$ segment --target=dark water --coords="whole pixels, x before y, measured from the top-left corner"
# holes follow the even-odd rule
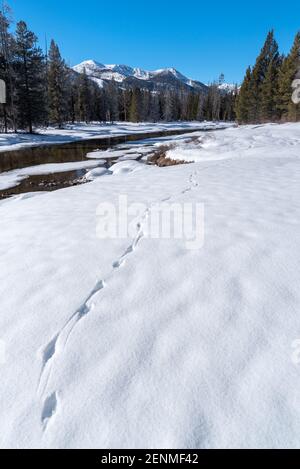
[[[81,161],[92,161],[86,157],[87,153],[97,150],[104,150],[127,143],[136,141],[145,140],[145,145],[147,145],[147,139],[179,135],[201,131],[210,131],[199,128],[200,129],[186,129],[170,131],[165,131],[142,134],[127,135],[120,137],[115,137],[84,140],[70,143],[38,146],[19,150],[3,152],[0,153],[0,173],[3,172],[41,164],[74,162]],[[27,192],[56,190],[61,188],[79,184],[85,182],[82,177],[87,173],[85,169],[63,172],[57,172],[45,175],[30,176],[22,181],[20,184],[10,189],[0,190],[0,199]],[[111,159],[106,161],[105,166],[109,166],[117,160]]]
[[[27,178],[22,180],[20,184],[14,187],[0,191],[0,200],[7,198],[11,196],[25,193],[29,192],[48,191],[52,191],[71,186],[78,185],[83,183],[82,179],[86,172],[83,168],[82,170],[70,171],[68,172],[54,173],[42,175],[33,175]]]

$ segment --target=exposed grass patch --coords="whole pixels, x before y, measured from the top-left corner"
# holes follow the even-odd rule
[[[148,163],[156,165],[160,167],[172,166],[182,164],[188,164],[188,162],[181,160],[177,160],[171,159],[167,157],[167,152],[171,149],[175,147],[175,145],[161,145],[155,152],[155,153],[148,158]]]

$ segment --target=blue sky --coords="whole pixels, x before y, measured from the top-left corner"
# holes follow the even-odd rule
[[[45,33],[49,40],[53,37],[59,45],[63,56],[69,64],[74,65],[86,59],[94,59],[104,63],[116,63],[132,65],[151,70],[164,67],[175,67],[189,77],[205,82],[214,81],[222,71],[227,82],[239,82],[243,77],[246,67],[253,63],[261,47],[268,30],[274,27],[277,39],[283,52],[289,49],[297,30],[300,29],[300,1],[284,1],[281,6],[277,1],[253,0],[248,2],[238,1],[209,1],[193,0],[183,1],[147,0],[84,0],[11,0],[8,2],[13,9],[15,22],[23,18],[28,25],[39,37],[43,46]]]

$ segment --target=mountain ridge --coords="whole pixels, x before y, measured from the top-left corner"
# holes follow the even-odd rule
[[[165,68],[152,71],[148,71],[138,67],[131,67],[127,65],[119,64],[103,64],[97,61],[91,59],[82,62],[71,68],[78,73],[83,73],[85,71],[88,76],[101,87],[103,87],[113,80],[117,85],[127,88],[137,87],[144,88],[154,91],[165,89],[185,89],[190,91],[205,92],[208,86],[199,81],[190,79],[174,68]]]

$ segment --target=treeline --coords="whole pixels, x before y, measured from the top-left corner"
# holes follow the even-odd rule
[[[253,68],[248,67],[236,104],[236,113],[238,122],[243,124],[252,123],[300,121],[300,105],[293,102],[292,98],[293,90],[292,85],[300,72],[300,31],[296,36],[291,50],[287,56],[281,56],[273,31],[269,32],[266,40]]]
[[[234,111],[236,91],[229,93],[221,93],[216,83],[210,86],[207,93],[203,93],[185,90],[152,92],[142,89],[121,89],[113,80],[102,89],[84,73],[78,74],[68,67],[61,55],[57,44],[52,40],[48,51],[44,53],[38,44],[38,38],[27,26],[24,21],[17,22],[15,33],[10,32],[11,23],[8,7],[0,15],[0,78],[5,81],[7,89],[7,104],[2,106],[2,130],[27,130],[33,133],[34,127],[53,125],[60,127],[67,122],[115,121],[119,120],[137,122],[143,121],[206,120],[233,120],[235,116]]]

